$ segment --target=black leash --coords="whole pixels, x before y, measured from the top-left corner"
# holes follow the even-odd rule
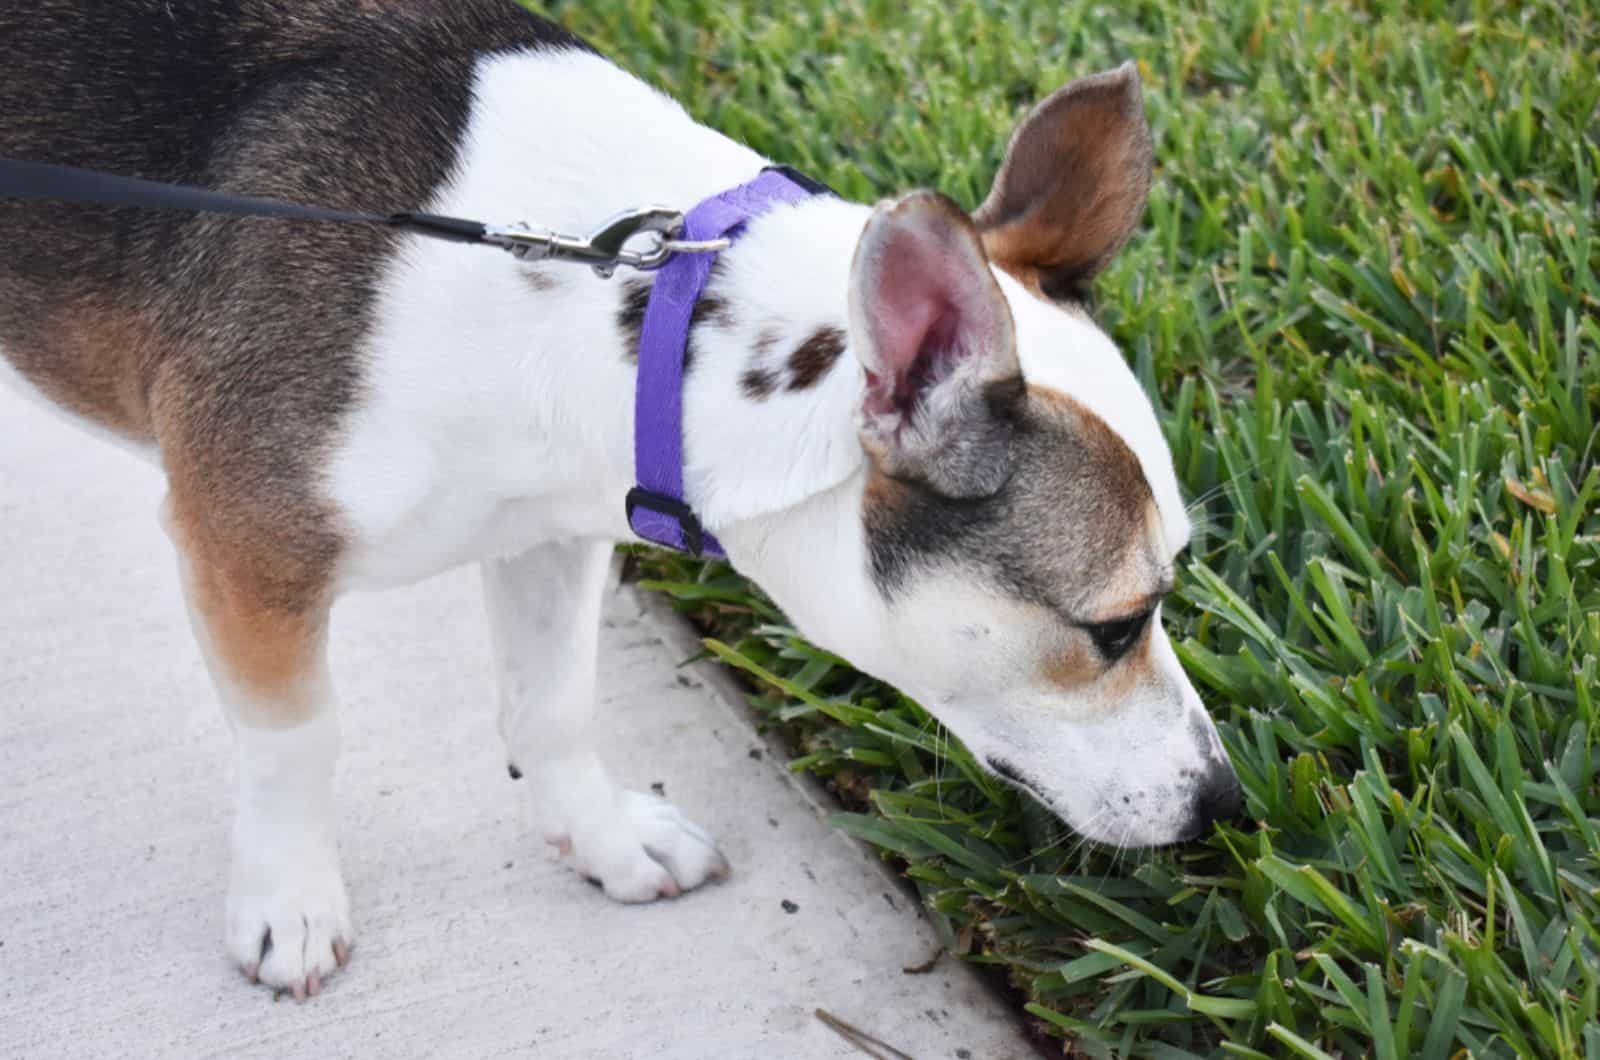
[[[501,246],[488,238],[488,226],[479,222],[424,213],[396,213],[389,216],[296,204],[274,199],[229,194],[196,187],[132,178],[73,167],[0,158],[0,198],[34,199],[107,206],[204,212],[249,217],[268,217],[348,223],[380,224],[436,238],[462,243]]]
[[[439,240],[504,249],[523,261],[559,260],[587,265],[605,279],[620,266],[652,272],[676,254],[718,253],[729,245],[729,240],[690,241],[679,239],[685,219],[673,208],[648,205],[617,212],[586,236],[572,236],[527,223],[497,225],[421,212],[404,212],[385,215],[297,204],[275,199],[230,194],[197,187],[129,177],[64,165],[0,158],[0,198],[43,200],[126,208],[163,209],[228,215],[383,225]],[[827,187],[786,166],[770,166],[813,193],[831,192]]]

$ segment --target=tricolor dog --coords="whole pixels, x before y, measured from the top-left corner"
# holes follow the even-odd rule
[[[526,261],[382,228],[28,201],[0,201],[0,369],[23,387],[160,464],[170,487],[160,515],[175,546],[195,632],[237,740],[237,797],[225,945],[247,975],[303,996],[344,961],[353,936],[330,805],[340,726],[325,653],[330,603],[346,588],[404,584],[469,561],[481,565],[500,686],[500,732],[546,837],[619,902],[675,896],[729,871],[711,838],[663,800],[619,786],[590,735],[602,590],[613,543],[632,537],[623,501],[636,484],[634,392],[655,274]],[[1084,290],[1137,227],[1151,176],[1151,148],[1134,67],[1126,66],[1068,84],[1031,110],[1013,137],[987,199],[972,215],[930,190],[867,206],[808,191],[757,210],[718,257],[685,325],[681,390],[644,399],[681,403],[682,498],[738,569],[762,585],[807,636],[916,697],[994,771],[1038,798],[1085,837],[1127,847],[1192,838],[1239,806],[1238,781],[1158,619],[1190,527],[1157,418],[1121,355],[1084,310]],[[343,209],[529,221],[580,233],[619,209],[660,202],[685,211],[758,178],[769,160],[688,118],[681,107],[510,0],[39,0],[0,6],[0,155]]]

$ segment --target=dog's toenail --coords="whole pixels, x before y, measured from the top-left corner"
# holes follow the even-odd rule
[[[320,992],[322,985],[319,974],[313,973],[309,978],[307,984],[307,991],[310,996],[317,996]]]
[[[519,768],[514,764],[508,764],[508,772],[509,776],[513,781],[521,779],[523,775]]]

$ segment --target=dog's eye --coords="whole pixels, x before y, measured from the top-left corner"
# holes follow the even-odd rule
[[[1085,627],[1101,654],[1110,662],[1115,662],[1128,652],[1139,639],[1150,616],[1149,611],[1129,618],[1110,622],[1089,625]]]

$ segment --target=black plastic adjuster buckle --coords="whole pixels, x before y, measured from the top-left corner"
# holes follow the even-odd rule
[[[703,555],[705,534],[703,526],[690,506],[682,500],[635,485],[628,493],[625,500],[626,518],[631,529],[636,508],[643,508],[675,519],[681,531],[685,551],[689,554],[698,557]]]
[[[772,171],[780,173],[802,189],[813,195],[826,195],[836,198],[840,197],[832,187],[787,164],[776,164],[764,167],[764,171]]]

